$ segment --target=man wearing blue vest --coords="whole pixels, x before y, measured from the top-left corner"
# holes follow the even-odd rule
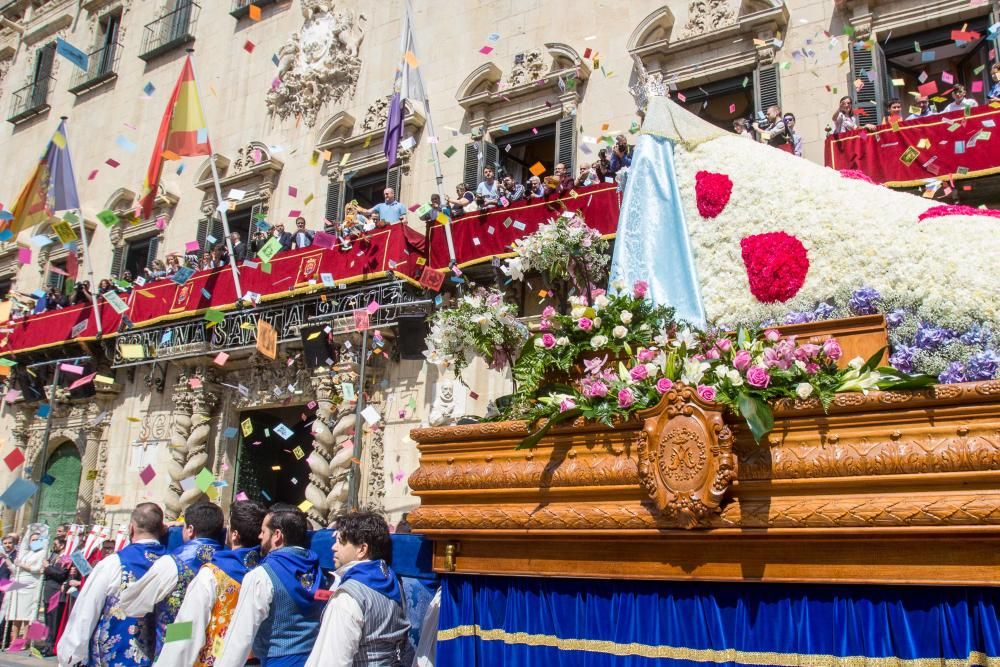
[[[264,667],[302,667],[308,658],[319,629],[324,603],[316,599],[322,575],[317,555],[308,548],[308,521],[306,515],[295,506],[276,504],[264,519],[261,531],[261,552],[264,557],[258,566],[244,577],[237,604],[225,637],[221,655],[213,667],[243,667],[251,651]]]
[[[220,507],[208,502],[200,502],[191,506],[185,511],[183,535],[184,543],[170,555],[157,561],[142,578],[127,590],[121,597],[121,610],[127,616],[142,616],[154,610],[156,619],[156,654],[162,649],[167,625],[173,623],[181,605],[188,586],[195,577],[202,566],[211,561],[216,551],[224,549],[224,516]]]
[[[336,525],[336,538],[333,548],[338,583],[323,616],[322,625],[306,667],[409,667],[413,661],[413,650],[409,638],[410,624],[407,617],[406,605],[396,573],[390,567],[392,544],[388,526],[383,517],[372,512],[350,512],[338,518]]]

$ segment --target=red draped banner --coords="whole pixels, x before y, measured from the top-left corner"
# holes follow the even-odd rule
[[[603,184],[576,190],[574,195],[567,195],[561,198],[535,199],[505,208],[498,208],[467,214],[458,218],[450,223],[458,266],[463,267],[491,261],[493,257],[512,256],[511,247],[514,241],[535,232],[539,226],[558,216],[562,210],[580,211],[587,224],[605,235],[613,235],[617,228],[621,201],[615,184]],[[447,269],[450,263],[444,225],[436,224],[429,230],[430,266],[436,269]]]
[[[881,125],[874,131],[859,130],[827,137],[825,147],[825,165],[838,170],[859,170],[880,184],[896,187],[918,186],[928,179],[956,180],[1000,173],[1000,154],[997,122],[1000,118],[1000,103],[973,107],[969,116],[960,111],[901,122],[895,126]]]

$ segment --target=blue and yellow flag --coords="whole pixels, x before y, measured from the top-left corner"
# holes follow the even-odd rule
[[[50,219],[56,211],[79,209],[80,205],[68,145],[64,120],[54,134],[34,171],[23,188],[11,209],[12,219],[6,222],[4,228],[10,230],[15,237],[22,231],[42,223]]]

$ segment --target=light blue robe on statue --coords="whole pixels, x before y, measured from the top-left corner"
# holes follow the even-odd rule
[[[690,241],[686,228],[674,166],[673,143],[659,134],[656,128],[667,114],[666,107],[670,102],[663,98],[652,98],[643,132],[635,146],[623,198],[611,268],[611,281],[622,280],[630,287],[638,279],[649,283],[649,296],[657,304],[671,306],[676,310],[675,318],[700,328],[705,328],[706,319]]]

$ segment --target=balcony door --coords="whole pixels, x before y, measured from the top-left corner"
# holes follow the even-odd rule
[[[182,38],[187,33],[192,10],[192,4],[191,0],[171,0],[167,6],[170,13],[168,15],[164,25],[165,33],[162,43],[166,44]]]
[[[32,98],[32,107],[38,107],[46,103],[47,97],[49,81],[52,75],[56,46],[54,41],[40,48],[37,53],[34,72],[33,74],[31,94]]]
[[[114,64],[121,21],[121,15],[117,13],[112,13],[102,17],[101,26],[102,31],[100,47],[101,51],[100,55],[98,68],[94,75],[98,76],[102,76],[112,71]]]

